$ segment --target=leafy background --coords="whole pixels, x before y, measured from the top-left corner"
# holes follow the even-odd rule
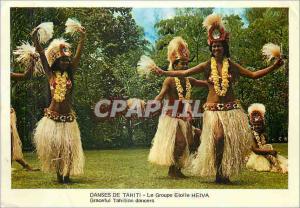
[[[87,38],[81,60],[80,67],[75,76],[75,84],[73,101],[74,109],[77,113],[82,136],[83,145],[85,149],[101,149],[135,147],[140,146],[148,148],[155,133],[158,118],[139,120],[128,120],[122,117],[105,121],[99,121],[93,115],[93,109],[96,102],[103,98],[116,97],[135,97],[147,100],[155,97],[159,91],[163,81],[162,77],[151,76],[147,79],[138,77],[136,70],[136,65],[141,55],[146,54],[152,57],[159,66],[163,67],[168,65],[166,58],[168,42],[175,36],[181,36],[188,42],[192,60],[189,66],[194,66],[210,57],[210,53],[208,49],[206,32],[201,25],[207,15],[214,11],[210,8],[200,9],[184,8],[176,9],[176,16],[170,19],[160,20],[155,26],[159,36],[154,46],[146,40],[142,28],[138,26],[133,18],[131,8],[11,8],[11,64],[14,71],[22,71],[15,61],[12,52],[23,41],[31,41],[30,33],[33,28],[42,22],[50,21],[54,23],[54,37],[66,37],[75,49],[78,37],[73,37],[63,34],[67,18],[73,17],[79,20],[85,27],[87,31]],[[239,16],[231,15],[224,17],[226,21],[226,27],[230,32],[230,45],[231,59],[253,71],[268,66],[262,59],[260,50],[265,43],[271,42],[281,45],[285,54],[289,55],[288,40],[288,8],[248,8],[246,12],[246,17],[249,22],[248,27],[244,27],[243,22]],[[252,80],[241,77],[235,87],[236,97],[240,99],[245,109],[252,103],[259,102],[266,105],[267,132],[271,142],[287,142],[288,134],[288,62],[284,67],[258,80]],[[48,83],[45,77],[41,76],[27,81],[12,83],[11,92],[11,102],[17,113],[19,131],[25,149],[32,150],[32,133],[36,124],[42,116],[43,109],[49,105]],[[204,102],[208,91],[194,88],[192,96]],[[201,126],[201,121],[196,121],[195,125]],[[196,78],[203,79],[203,75],[199,74]]]

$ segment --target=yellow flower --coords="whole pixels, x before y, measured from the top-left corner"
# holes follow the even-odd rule
[[[227,58],[223,59],[222,73],[221,77],[219,76],[217,66],[216,60],[213,56],[211,59],[211,73],[214,85],[214,87],[215,91],[218,96],[225,96],[227,92],[229,86],[228,73],[229,63]],[[220,88],[219,78],[223,78],[222,79],[222,84],[221,82],[222,91]]]
[[[56,72],[55,75],[56,75],[55,80],[57,84],[55,89],[53,99],[57,102],[61,102],[65,100],[66,90],[67,92],[66,85],[68,76],[67,72],[64,72],[62,76],[60,72]]]
[[[191,85],[188,78],[185,78],[186,84],[186,96],[184,97],[182,93],[183,93],[183,88],[180,82],[179,78],[175,77],[174,78],[175,82],[177,91],[178,93],[179,100],[180,100],[184,99],[189,100],[191,96]]]

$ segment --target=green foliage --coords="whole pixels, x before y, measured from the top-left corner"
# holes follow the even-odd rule
[[[136,24],[132,17],[131,8],[13,8],[11,11],[11,36],[12,40],[11,48],[12,50],[23,41],[30,41],[30,33],[33,28],[42,22],[51,21],[54,23],[54,38],[64,36],[72,45],[74,51],[76,48],[77,34],[73,37],[67,34],[63,34],[65,27],[64,25],[68,17],[77,18],[87,30],[87,36],[80,64],[80,69],[76,72],[75,77],[73,103],[74,108],[77,114],[82,136],[84,148],[112,148],[133,145],[134,131],[128,121],[122,118],[118,118],[112,121],[98,122],[93,114],[93,106],[102,98],[108,98],[112,96],[117,96],[138,97],[143,93],[145,94],[151,90],[151,86],[137,83],[142,88],[141,93],[136,86],[136,80],[139,80],[135,72],[136,65],[139,58],[143,53],[148,43],[143,37],[143,31]],[[28,81],[15,83],[15,89],[12,95],[12,105],[16,108],[18,120],[18,125],[25,149],[32,149],[31,141],[32,132],[37,122],[42,116],[42,109],[49,106],[49,99],[48,84],[45,77],[38,77]],[[22,71],[12,59],[12,65],[16,66],[15,71]],[[133,133],[129,135],[125,130],[130,127]],[[148,93],[148,97],[155,94]]]
[[[232,60],[251,70],[256,70],[268,66],[262,59],[261,49],[264,44],[271,42],[282,46],[284,54],[288,55],[288,9],[282,8],[252,8],[246,10],[246,16],[249,22],[248,27],[245,27],[240,17],[236,15],[224,16],[226,30],[230,32],[230,51]],[[257,102],[262,103],[266,106],[267,112],[266,116],[267,122],[267,131],[272,142],[277,141],[279,137],[287,137],[288,121],[288,62],[284,67],[258,80],[253,80],[241,77],[235,85],[236,98],[240,99],[245,109],[251,104]],[[194,66],[208,59],[210,55],[207,44],[207,35],[206,30],[202,27],[202,23],[205,17],[213,11],[208,9],[204,10],[192,9],[178,9],[177,14],[174,18],[160,21],[156,25],[160,37],[156,44],[156,50],[153,56],[161,66],[167,63],[166,58],[168,42],[175,36],[181,36],[187,41],[193,60],[189,66]],[[200,88],[193,88],[193,97],[199,99],[204,103],[207,95],[207,91]],[[196,75],[195,78],[204,79],[203,75]]]
[[[156,43],[156,50],[153,56],[158,65],[168,67],[167,54],[167,48],[168,44],[173,38],[177,36],[181,36],[188,43],[189,49],[191,53],[191,58],[190,67],[194,66],[200,63],[200,62],[209,58],[209,52],[207,49],[207,37],[205,28],[202,27],[202,23],[205,17],[212,12],[212,9],[177,9],[177,16],[171,19],[162,20],[155,25],[158,31],[159,37],[158,41]],[[192,97],[199,99],[203,103],[205,102],[207,94],[207,90],[203,88],[193,88]],[[200,79],[204,79],[203,74],[194,76],[195,78]]]
[[[270,8],[266,9],[255,9],[247,10],[246,16],[250,20],[248,28],[243,29],[239,36],[243,39],[233,39],[231,44],[234,51],[232,52],[238,57],[236,60],[245,66],[252,67],[257,69],[266,67],[268,64],[263,61],[260,50],[264,44],[271,42],[282,46],[284,54],[288,54],[288,9],[280,8]],[[246,107],[255,102],[263,103],[266,107],[267,112],[266,116],[267,122],[267,131],[271,141],[278,141],[279,137],[288,137],[288,62],[284,66],[274,72],[258,80],[252,80],[241,78],[236,88],[237,95],[242,101],[246,109]]]
[[[188,42],[192,60],[189,67],[194,66],[211,57],[208,48],[206,30],[201,26],[205,17],[212,12],[212,8],[200,9],[184,8],[176,10],[176,17],[159,21],[155,26],[159,36],[155,46],[151,46],[144,38],[142,29],[137,25],[132,17],[131,8],[11,8],[11,51],[23,41],[31,42],[30,31],[41,22],[50,21],[54,22],[54,38],[63,37],[71,43],[74,51],[77,45],[78,35],[72,36],[63,33],[65,28],[64,24],[69,16],[78,19],[87,30],[87,36],[80,64],[80,68],[75,75],[73,102],[74,109],[77,113],[84,148],[92,149],[129,147],[134,145],[143,146],[149,146],[156,130],[157,119],[146,119],[128,120],[122,117],[112,120],[100,121],[94,117],[93,109],[96,103],[103,98],[117,97],[138,98],[145,100],[153,99],[159,92],[164,78],[152,75],[148,78],[139,77],[136,72],[136,64],[142,54],[150,55],[159,66],[168,68],[167,47],[170,40],[176,36],[181,36]],[[252,70],[268,66],[263,61],[260,50],[265,43],[271,42],[281,45],[285,54],[288,55],[288,9],[282,8],[248,8],[246,14],[249,24],[246,28],[240,17],[235,15],[226,16],[226,27],[230,32],[230,46],[231,58],[236,62]],[[252,103],[257,102],[265,104],[267,109],[267,130],[272,141],[276,141],[279,137],[287,136],[288,122],[288,62],[284,67],[258,80],[252,80],[241,77],[235,87],[236,97],[240,99],[245,109]],[[12,88],[12,106],[16,109],[18,121],[18,127],[25,149],[32,149],[31,141],[32,132],[42,115],[43,108],[48,107],[49,103],[49,91],[46,77],[35,77],[29,81],[13,83]],[[194,88],[192,96],[205,102],[208,92],[202,88]],[[11,52],[12,64],[14,71],[24,71],[16,64]],[[198,74],[195,78],[204,79],[203,74]]]

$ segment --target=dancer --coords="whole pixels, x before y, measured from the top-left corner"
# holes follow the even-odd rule
[[[71,58],[70,44],[63,39],[54,39],[45,51],[41,46],[38,39],[38,30],[37,28],[33,34],[33,39],[36,50],[39,54],[45,72],[48,78],[51,94],[51,102],[49,107],[44,112],[44,117],[38,122],[34,136],[34,144],[35,144],[38,156],[41,162],[41,169],[46,172],[53,171],[57,172],[57,179],[59,183],[70,183],[70,175],[76,175],[83,174],[84,158],[81,141],[80,132],[76,119],[76,115],[72,108],[71,100],[74,84],[74,72],[78,67],[82,49],[84,44],[85,36],[85,29],[81,26],[76,29],[80,34],[80,39],[77,48],[75,56]]]
[[[18,162],[22,167],[29,171],[35,171],[40,169],[32,168],[30,165],[24,158],[22,151],[22,143],[20,139],[16,124],[17,120],[16,115],[14,108],[11,107],[10,112],[10,116],[11,136],[11,162],[14,161]],[[34,61],[33,60],[27,69],[26,69],[24,73],[19,73],[11,72],[11,80],[17,81],[24,80],[29,78],[33,72],[34,65]]]
[[[148,158],[149,162],[160,165],[169,166],[169,170],[168,175],[173,178],[185,178],[186,176],[181,172],[181,168],[185,167],[189,156],[189,147],[193,142],[192,126],[189,118],[179,117],[178,115],[183,112],[183,100],[190,100],[191,94],[192,86],[207,87],[207,82],[194,79],[195,78],[178,78],[169,77],[164,80],[162,88],[158,96],[154,100],[161,101],[166,97],[169,101],[168,105],[174,105],[175,100],[179,100],[179,106],[175,116],[172,115],[172,110],[168,110],[165,115],[160,115],[157,131],[153,140]],[[182,70],[187,69],[189,61],[189,52],[187,44],[181,37],[176,37],[169,42],[168,50],[169,70]]]
[[[248,123],[247,115],[244,112],[239,102],[235,98],[232,85],[239,75],[253,79],[256,79],[264,76],[276,69],[280,67],[283,63],[282,59],[278,58],[274,64],[266,68],[256,71],[251,71],[230,60],[229,45],[228,46],[229,35],[225,30],[222,24],[222,20],[220,16],[213,14],[207,17],[203,24],[208,29],[208,38],[209,48],[211,52],[211,59],[187,70],[164,71],[157,67],[153,71],[160,75],[183,77],[199,73],[204,73],[208,83],[209,91],[206,103],[204,107],[203,125],[201,137],[201,144],[198,150],[198,155],[194,162],[194,168],[195,174],[202,176],[216,176],[216,183],[230,183],[229,177],[234,174],[238,174],[244,162],[244,156],[250,149],[252,136]]]
[[[247,168],[252,169],[258,171],[267,171],[284,173],[288,173],[288,163],[286,158],[278,154],[276,150],[274,150],[271,144],[267,144],[266,137],[264,133],[265,129],[265,105],[258,103],[254,103],[248,108],[248,112],[251,129],[253,133],[253,137],[254,143],[252,150],[253,151],[250,155],[246,165]]]
[[[195,128],[197,127],[192,126],[193,132],[192,130],[193,134],[193,140],[191,144],[189,145],[189,149],[191,153],[196,153],[198,148],[199,147],[201,142],[200,139],[201,134],[202,130],[199,128]]]

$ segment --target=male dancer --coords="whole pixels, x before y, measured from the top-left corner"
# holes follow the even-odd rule
[[[186,176],[181,172],[181,168],[185,167],[187,164],[189,156],[189,148],[193,143],[193,131],[191,123],[191,115],[187,117],[180,117],[180,114],[183,113],[184,107],[183,100],[189,100],[191,95],[192,86],[207,87],[207,82],[192,78],[174,77],[167,77],[164,81],[162,88],[158,96],[154,100],[161,101],[165,98],[169,100],[168,104],[173,106],[175,100],[179,100],[179,105],[175,117],[172,110],[168,110],[165,115],[161,115],[156,133],[154,137],[148,158],[149,162],[160,165],[169,166],[169,170],[168,175],[173,178],[185,178]],[[187,43],[180,37],[176,37],[170,41],[168,48],[168,59],[170,63],[168,70],[179,70],[188,69],[189,57],[189,52]]]

